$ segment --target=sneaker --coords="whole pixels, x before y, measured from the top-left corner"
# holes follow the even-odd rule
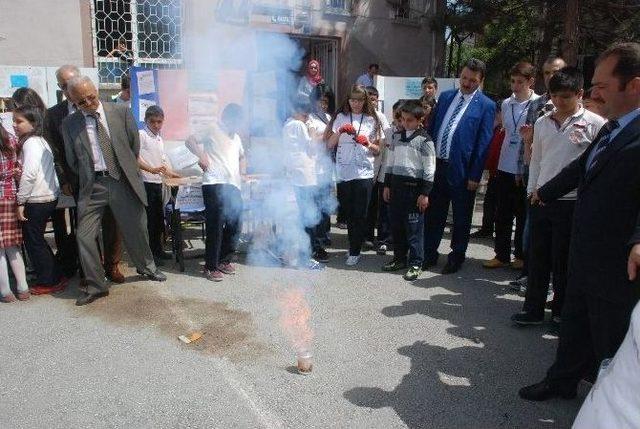
[[[374,244],[372,240],[365,240],[363,244],[363,246],[364,248],[369,250],[374,248]]]
[[[526,287],[528,281],[528,277],[526,276],[522,276],[518,278],[517,279],[510,282],[509,283],[510,288],[515,291],[520,291],[522,286]]]
[[[360,259],[360,255],[348,255],[346,262],[346,265],[349,266],[353,266],[357,265]]]
[[[336,225],[337,228],[339,229],[346,230],[348,228],[346,223],[342,222],[338,222]]]
[[[511,262],[511,268],[512,268],[516,270],[522,270],[522,269],[524,266],[524,262],[522,259],[516,258]]]
[[[217,270],[223,273],[224,274],[231,275],[235,275],[236,271],[235,267],[229,262],[223,262],[219,264],[218,265]]]
[[[401,270],[406,268],[407,266],[406,262],[393,259],[393,260],[386,264],[382,266],[382,271],[389,272],[391,272]]]
[[[328,262],[330,258],[328,253],[327,253],[325,249],[319,248],[313,255],[313,259],[317,260],[316,261],[324,263]]]
[[[222,272],[216,269],[217,270],[206,270],[206,268],[204,273],[206,278],[211,281],[218,282],[222,281],[224,276]]]
[[[509,263],[507,263],[503,262],[496,258],[494,258],[483,262],[483,267],[486,268],[490,269],[501,268],[509,266]]]
[[[535,325],[541,325],[544,320],[543,316],[542,318],[535,316],[528,312],[522,310],[522,312],[514,314],[511,318],[512,321],[517,324],[522,326]]]
[[[386,254],[388,250],[388,246],[385,244],[381,244],[378,248],[376,252],[379,255],[386,255]]]
[[[519,289],[518,295],[522,297],[526,297],[527,287],[526,283],[525,285],[520,285],[520,291]]]
[[[409,281],[413,281],[417,279],[421,273],[422,271],[420,267],[418,266],[412,266],[408,270],[403,277],[405,280]]]
[[[309,259],[305,265],[305,268],[311,270],[321,270],[325,268],[325,266],[316,260],[314,259]]]
[[[31,295],[29,291],[28,290],[24,292],[18,292],[16,296],[18,300],[23,301],[29,300]]]
[[[555,324],[559,325],[560,324],[562,320],[560,316],[553,316],[551,320],[552,323]]]
[[[8,295],[4,296],[0,295],[0,302],[5,303],[11,303],[16,301],[17,300],[15,296],[11,293]]]
[[[470,234],[470,238],[476,239],[483,238],[493,238],[493,232],[491,231],[486,230],[482,229],[480,229]]]

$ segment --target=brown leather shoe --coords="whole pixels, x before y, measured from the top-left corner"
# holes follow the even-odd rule
[[[120,268],[116,266],[111,270],[106,272],[106,276],[111,282],[120,284],[125,282],[125,278],[124,276],[119,269]]]

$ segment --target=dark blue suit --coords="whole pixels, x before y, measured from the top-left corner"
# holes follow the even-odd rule
[[[452,204],[454,225],[451,244],[452,252],[449,256],[449,263],[460,264],[464,261],[469,239],[475,192],[467,190],[467,180],[479,182],[483,173],[486,155],[492,138],[495,112],[495,103],[478,89],[453,132],[448,161],[438,159],[433,190],[430,195],[430,206],[426,213],[425,236],[425,262],[433,262],[438,256],[437,250],[441,241],[447,218],[450,203]],[[455,98],[459,90],[450,90],[441,94],[431,120],[429,134],[433,136],[434,140],[438,138],[441,127],[446,127],[444,120],[450,105]]]

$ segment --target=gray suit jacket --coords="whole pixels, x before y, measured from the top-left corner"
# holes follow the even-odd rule
[[[137,162],[140,146],[138,129],[130,109],[126,106],[113,103],[102,103],[111,138],[116,159],[125,175],[119,180],[127,180],[136,195],[143,205],[147,206],[147,198]],[[92,192],[95,175],[94,163],[90,140],[86,131],[86,126],[84,116],[80,110],[66,117],[62,124],[62,130],[66,160],[70,168],[76,175],[78,182],[74,184],[74,189],[78,189],[77,204],[79,213],[83,213]]]

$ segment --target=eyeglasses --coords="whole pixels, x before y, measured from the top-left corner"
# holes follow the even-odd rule
[[[76,101],[76,105],[82,107],[87,105],[93,102],[97,99],[97,95],[93,94],[92,94]]]

